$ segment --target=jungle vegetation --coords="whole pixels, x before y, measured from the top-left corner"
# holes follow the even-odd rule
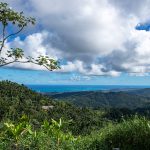
[[[149,150],[150,146],[150,127],[149,114],[147,114],[148,108],[139,109],[137,112],[126,108],[111,108],[104,109],[100,108],[95,109],[86,107],[76,106],[70,103],[63,101],[56,101],[47,96],[37,93],[27,88],[26,86],[15,83],[8,81],[1,81],[0,84],[0,149],[4,150],[7,149],[14,150],[31,149],[46,150],[50,149],[69,150],[101,150],[107,150],[118,147],[124,150],[141,150],[142,147],[146,150]]]

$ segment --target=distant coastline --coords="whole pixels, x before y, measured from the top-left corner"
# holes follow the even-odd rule
[[[37,92],[45,93],[49,92],[47,93],[68,92],[72,92],[89,91],[101,91],[105,92],[110,91],[116,92],[115,91],[119,92],[117,91],[125,91],[137,89],[141,89],[150,88],[150,86],[146,86],[142,85],[143,86],[133,85],[134,86],[130,85],[25,85],[29,88]]]

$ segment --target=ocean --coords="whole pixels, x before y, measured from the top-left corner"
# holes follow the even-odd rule
[[[37,92],[46,92],[44,93],[49,92],[70,92],[87,91],[96,91],[100,90],[104,91],[107,90],[105,91],[114,90],[122,90],[135,89],[150,88],[150,86],[133,86],[129,85],[131,86],[125,85],[25,85],[29,88]]]

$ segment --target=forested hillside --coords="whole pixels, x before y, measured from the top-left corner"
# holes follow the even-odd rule
[[[60,93],[51,95],[51,97],[55,99],[56,100],[62,100],[70,102],[78,106],[86,107],[99,108],[97,107],[106,108],[124,108],[133,109],[146,107],[150,106],[150,98],[145,96],[145,98],[142,93],[141,91],[141,96],[140,93],[140,92],[133,91],[133,92],[137,93],[138,92],[139,94],[139,95],[137,95],[133,93],[131,94],[132,90],[131,92],[130,90],[130,94],[126,92],[111,92],[93,91],[88,91],[86,92],[76,92]]]
[[[95,129],[99,129],[107,122],[105,118],[103,117],[104,111],[100,110],[99,111],[90,109],[88,108],[80,108],[66,102],[59,102],[55,101],[48,97],[35,92],[22,85],[8,81],[4,81],[0,82],[0,121],[4,120],[9,119],[16,121],[20,120],[19,119],[22,115],[26,114],[31,121],[31,122],[37,126],[42,122],[42,121],[47,120],[51,121],[52,118],[58,120],[62,118],[65,120],[71,120],[70,124],[68,128],[75,134],[86,134]]]
[[[132,95],[136,95],[145,97],[150,98],[150,88],[146,88],[142,89],[131,90],[130,92],[130,90],[128,91],[125,92]]]
[[[13,150],[26,150],[30,149],[47,150],[49,149],[54,150],[58,149],[61,150],[112,150],[112,148],[118,147],[124,150],[140,150],[144,147],[144,150],[149,150],[150,146],[150,134],[149,107],[145,108],[145,107],[134,110],[132,110],[125,108],[98,108],[96,109],[84,107],[78,107],[70,103],[62,101],[56,101],[49,97],[32,91],[22,85],[8,81],[1,81],[0,84],[0,149],[4,150],[8,149]],[[114,92],[111,96],[112,102]],[[136,101],[141,102],[141,100],[139,99]],[[114,95],[114,99],[118,96]],[[143,99],[143,101],[147,101],[147,99]],[[114,102],[119,102],[119,98],[118,100]],[[86,97],[87,95],[83,96]]]

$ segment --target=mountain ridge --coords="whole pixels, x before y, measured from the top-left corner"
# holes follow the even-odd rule
[[[122,108],[137,109],[135,108],[147,107],[150,103],[150,94],[148,98],[148,93],[145,97],[142,93],[142,91],[140,95],[140,91],[141,90],[144,91],[144,89],[136,90],[132,90],[115,92],[113,91],[106,92],[102,91],[89,91],[73,92],[55,93],[44,93],[50,96],[52,98],[56,100],[61,100],[70,102],[78,106],[87,107],[94,107],[92,108],[101,107],[107,107]],[[150,90],[149,88],[148,92],[149,92]]]

